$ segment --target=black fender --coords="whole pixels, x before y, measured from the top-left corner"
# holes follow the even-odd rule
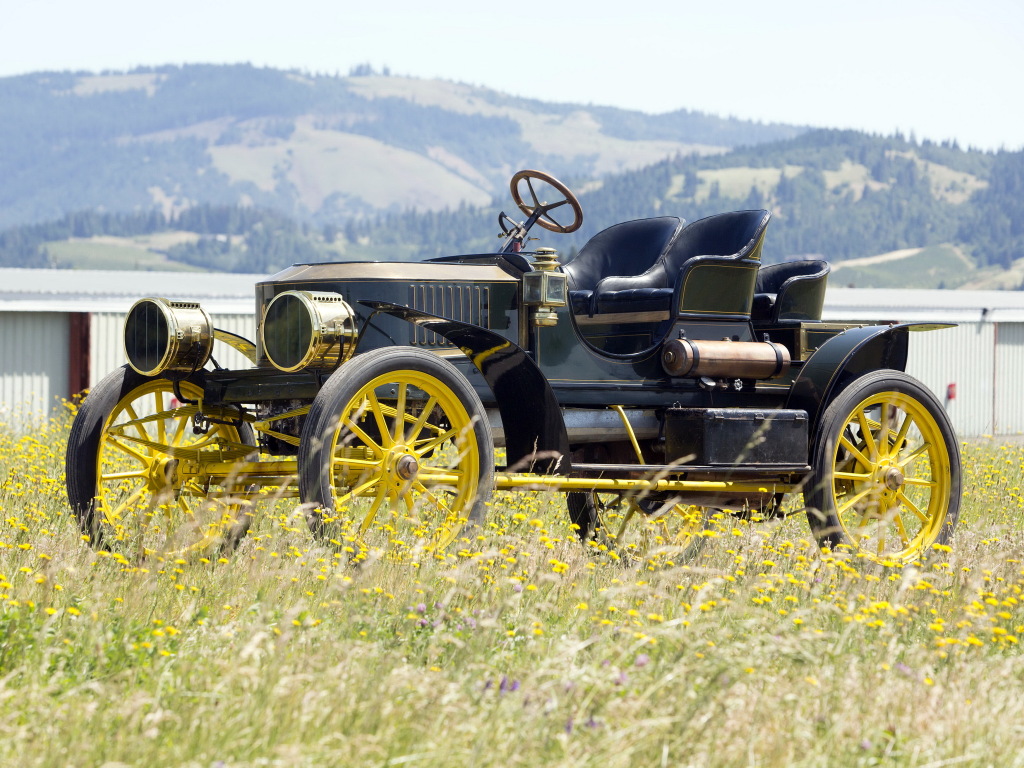
[[[508,467],[548,474],[569,474],[571,467],[568,436],[559,404],[548,382],[532,358],[514,342],[491,331],[471,324],[443,318],[389,302],[360,301],[372,310],[402,319],[443,336],[461,349],[481,373],[495,396],[504,429]]]
[[[809,418],[809,435],[813,438],[826,407],[850,380],[879,369],[893,369],[905,372],[909,345],[909,333],[955,327],[951,324],[919,323],[863,326],[849,329],[829,339],[816,350],[802,367],[792,387],[785,408],[806,410]]]

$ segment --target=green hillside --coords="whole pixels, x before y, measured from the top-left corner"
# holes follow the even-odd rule
[[[549,170],[578,191],[586,215],[583,227],[573,235],[543,237],[568,256],[596,232],[619,221],[668,213],[692,221],[724,210],[765,207],[774,213],[764,255],[768,262],[815,254],[831,261],[842,284],[881,288],[910,279],[920,286],[1021,288],[1024,275],[1024,152],[989,153],[909,138],[738,121],[685,111],[655,116],[603,107],[543,103],[456,83],[379,75],[364,67],[350,77],[333,77],[240,66],[186,66],[107,74],[45,73],[0,80],[0,264],[9,266],[118,267],[136,269],[209,269],[267,273],[297,261],[352,259],[408,259],[495,249],[499,209],[514,213],[506,182],[521,167]]]
[[[487,204],[519,167],[545,167],[560,175],[591,179],[647,165],[677,153],[706,153],[798,135],[804,128],[719,118],[685,110],[654,116],[612,108],[538,102],[458,83],[378,75],[363,67],[356,76],[340,77],[257,68],[247,65],[193,65],[142,69],[127,73],[37,73],[0,80],[0,228],[52,220],[78,210],[135,211],[156,208],[168,216],[195,204],[260,206],[317,223],[339,223],[351,218],[414,209],[423,211]]]
[[[905,249],[925,249],[919,261],[928,267],[920,270],[915,257],[910,277],[924,287],[965,285],[1019,288],[1016,269],[1024,255],[1024,153],[964,151],[954,144],[919,143],[900,136],[880,137],[852,131],[819,130],[786,140],[709,156],[675,156],[639,170],[608,176],[596,184],[577,184],[585,213],[584,227],[571,236],[546,237],[544,242],[570,254],[598,231],[618,221],[664,214],[677,215],[691,221],[726,210],[768,208],[774,214],[763,256],[769,262],[811,255],[824,257],[835,264]],[[378,221],[355,222],[348,228],[355,241],[378,244],[420,242],[422,256],[492,247],[490,226],[498,208],[392,215]],[[861,267],[844,280],[867,288],[894,284],[885,269]]]

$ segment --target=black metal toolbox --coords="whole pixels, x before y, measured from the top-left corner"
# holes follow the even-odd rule
[[[806,464],[808,457],[808,413],[802,410],[759,410],[744,408],[670,408],[666,413],[666,457],[667,461],[703,466],[730,466],[738,464],[776,465],[787,466]]]

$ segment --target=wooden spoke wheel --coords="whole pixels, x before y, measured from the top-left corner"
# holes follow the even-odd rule
[[[470,384],[452,364],[425,350],[403,347],[378,349],[358,356],[343,365],[324,386],[313,403],[302,434],[298,454],[300,497],[309,505],[308,520],[314,534],[360,551],[377,544],[386,549],[422,547],[439,551],[456,539],[467,522],[480,522],[494,483],[494,458],[491,431],[483,406]]]
[[[592,538],[605,544],[626,562],[639,565],[654,566],[680,565],[693,559],[699,553],[705,540],[702,534],[712,515],[719,510],[678,503],[675,499],[659,500],[648,498],[635,499],[616,494],[572,492],[567,497],[571,520],[579,527],[578,532],[585,541]]]
[[[150,555],[168,555],[234,548],[252,522],[243,484],[227,476],[211,476],[204,468],[214,462],[241,462],[253,453],[255,442],[248,424],[209,424],[205,434],[192,428],[197,405],[178,402],[171,380],[144,377],[126,366],[105,377],[88,395],[72,426],[66,457],[68,499],[93,547],[120,552],[137,560]],[[202,395],[201,381],[181,381],[179,390],[183,397],[194,401]]]
[[[811,527],[820,544],[835,551],[844,545],[874,559],[910,562],[926,554],[933,544],[947,544],[958,518],[961,494],[961,468],[959,447],[945,411],[931,392],[912,377],[897,371],[876,371],[853,381],[834,400],[823,415],[813,453],[812,474],[804,495]]]

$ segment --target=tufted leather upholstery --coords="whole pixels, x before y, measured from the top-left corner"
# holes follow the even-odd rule
[[[664,253],[644,273],[633,276],[612,276],[604,278],[595,286],[593,303],[599,312],[616,312],[671,311],[673,298],[687,263],[704,256],[723,257],[733,260],[759,258],[758,248],[772,214],[763,210],[723,213],[692,222],[682,230]]]
[[[647,270],[664,251],[681,226],[680,218],[676,217],[659,217],[620,223],[604,230],[590,239],[574,259],[563,266],[563,270],[568,277],[569,299],[574,312],[592,314],[594,310],[594,290],[601,280],[611,275],[637,275]]]
[[[787,321],[820,320],[827,276],[831,267],[825,260],[800,260],[760,267],[756,282],[751,318],[755,324],[774,324]]]

